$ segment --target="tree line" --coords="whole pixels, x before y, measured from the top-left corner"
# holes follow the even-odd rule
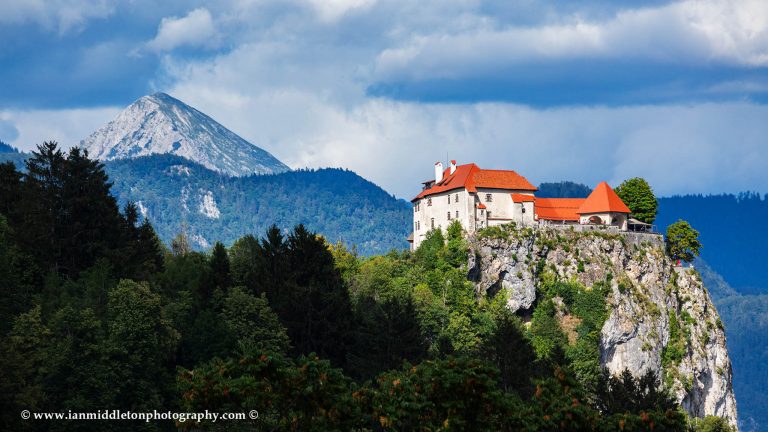
[[[433,231],[415,253],[401,251],[365,258],[299,225],[287,230],[272,225],[262,237],[245,235],[228,248],[219,242],[207,253],[192,251],[183,232],[166,248],[157,238],[148,220],[141,220],[134,205],[118,208],[102,165],[75,147],[65,154],[55,143],[44,143],[33,154],[23,175],[11,164],[0,165],[0,326],[0,408],[3,430],[685,430],[724,427],[717,418],[691,423],[672,397],[658,386],[658,377],[609,376],[597,363],[595,333],[607,310],[600,290],[554,282],[543,287],[547,299],[557,295],[582,318],[584,339],[570,346],[546,300],[535,312],[529,329],[506,308],[502,298],[477,299],[466,273],[467,248],[458,223],[445,232]],[[225,423],[120,422],[22,421],[18,413],[24,409],[36,412],[90,412],[101,410],[260,412],[259,419]]]

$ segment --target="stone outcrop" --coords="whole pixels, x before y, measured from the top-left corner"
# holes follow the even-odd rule
[[[640,376],[649,369],[655,371],[678,399],[685,410],[692,416],[716,415],[726,418],[735,426],[737,418],[736,404],[732,386],[732,371],[720,318],[697,272],[693,269],[676,267],[665,254],[661,236],[651,234],[611,233],[599,230],[579,231],[566,228],[521,228],[505,227],[490,230],[470,238],[469,279],[475,282],[477,296],[505,295],[507,307],[524,317],[529,316],[538,298],[537,288],[546,280],[576,281],[588,288],[600,281],[610,282],[610,291],[606,300],[610,313],[602,328],[600,344],[600,363],[615,374],[627,369]]]

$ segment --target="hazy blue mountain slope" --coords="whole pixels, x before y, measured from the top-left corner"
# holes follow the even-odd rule
[[[200,165],[172,155],[156,155],[132,159],[111,161],[106,164],[107,171],[114,184],[113,192],[120,202],[133,201],[153,224],[163,240],[168,242],[186,226],[190,236],[197,247],[206,248],[218,240],[229,244],[246,234],[262,235],[269,225],[274,224],[286,229],[302,223],[333,241],[341,240],[350,245],[356,245],[359,251],[365,254],[384,253],[394,248],[402,249],[407,247],[406,238],[410,231],[411,221],[410,204],[393,197],[377,186],[350,171],[339,169],[303,170],[270,175],[231,177],[220,175]]]
[[[728,349],[733,366],[733,382],[740,418],[744,423],[740,430],[768,431],[768,394],[765,390],[768,386],[768,314],[768,295],[736,295],[716,300],[715,304],[725,325]]]
[[[582,184],[569,181],[562,181],[560,182],[545,182],[540,184],[535,194],[536,196],[544,198],[586,198],[591,193],[592,188]]]
[[[29,153],[20,152],[17,148],[13,147],[2,141],[0,141],[0,163],[8,161],[13,162],[17,169],[24,169],[24,161],[29,157]]]
[[[761,226],[768,218],[768,200],[756,194],[744,193],[737,195],[692,195],[659,198],[659,212],[656,224],[662,229],[679,219],[688,220],[700,233],[700,239],[704,246],[701,251],[702,258],[727,281],[738,292],[746,294],[768,294],[768,232]]]
[[[174,154],[198,163],[214,171],[234,176],[275,173],[287,171],[288,167],[269,153],[243,139],[205,114],[164,93],[156,93],[138,99],[119,114],[115,119],[93,133],[79,144],[89,151],[91,157],[103,160],[125,159],[154,154]]]

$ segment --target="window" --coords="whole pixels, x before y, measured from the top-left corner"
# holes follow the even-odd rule
[[[449,195],[447,196],[448,202],[448,204],[451,204],[451,196]]]
[[[483,216],[484,215],[484,211],[482,208],[480,211],[480,215]]]
[[[451,220],[451,214],[449,210],[447,213],[447,220]]]
[[[459,201],[459,196],[458,192],[455,196],[455,202],[458,203]]]
[[[419,210],[419,204],[421,203],[417,202],[414,206],[414,212],[418,212]]]
[[[492,202],[492,193],[491,195],[490,193],[485,195],[485,201],[488,202]]]
[[[432,206],[432,199],[430,198],[428,198],[427,202],[427,206]]]
[[[457,209],[456,214],[456,218],[459,218],[459,212]]]
[[[434,229],[434,218],[431,218],[431,229]]]

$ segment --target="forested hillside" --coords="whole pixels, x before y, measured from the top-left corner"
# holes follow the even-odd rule
[[[15,148],[7,144],[0,140],[0,162],[11,161],[17,169],[24,170],[24,162],[29,156],[29,154],[22,152]]]
[[[121,203],[135,202],[145,216],[151,220],[161,238],[166,244],[181,231],[186,230],[194,246],[205,250],[217,240],[229,245],[244,235],[264,232],[273,222],[287,228],[301,223],[313,230],[321,232],[332,242],[341,241],[363,254],[384,253],[392,249],[404,249],[411,224],[410,206],[406,202],[396,199],[374,184],[345,169],[300,170],[271,175],[257,175],[245,177],[230,177],[213,172],[200,165],[173,155],[157,155],[107,162],[106,169],[114,183],[113,192]]]
[[[529,328],[498,300],[478,301],[467,277],[467,245],[456,224],[444,236],[433,232],[416,253],[400,252],[361,258],[300,225],[286,231],[272,226],[261,238],[245,235],[228,248],[218,243],[207,253],[193,251],[182,234],[165,250],[148,223],[140,223],[133,205],[119,210],[102,167],[75,150],[66,155],[47,144],[32,156],[23,175],[10,164],[0,165],[0,247],[1,309],[0,402],[1,430],[406,430],[728,430],[721,420],[689,421],[666,391],[656,391],[657,376],[609,378],[599,373],[589,386],[575,377],[572,356],[563,352],[567,340],[553,315],[542,312]],[[21,420],[19,411],[91,412],[108,408],[136,412],[167,411],[260,412],[259,419],[212,423],[70,421],[66,423]],[[589,316],[605,314],[605,303],[591,301],[602,291],[584,291]],[[552,280],[547,292],[567,292],[567,286]]]
[[[768,220],[768,199],[755,193],[743,193],[736,195],[731,194],[717,195],[691,195],[659,198],[659,212],[656,224],[662,228],[679,219],[688,220],[701,234],[701,241],[705,245],[701,252],[703,258],[739,292],[745,294],[763,294],[768,292],[768,249],[765,245],[768,232],[761,226],[762,222]]]
[[[256,175],[245,177],[231,177],[217,173],[191,161],[172,155],[156,155],[132,159],[125,159],[107,162],[105,168],[113,184],[112,192],[122,206],[130,202],[137,204],[141,217],[148,217],[165,245],[184,230],[193,247],[202,250],[210,248],[217,240],[229,245],[244,235],[264,232],[273,222],[285,227],[301,224],[324,234],[331,242],[341,241],[361,254],[385,253],[393,249],[406,249],[412,218],[409,203],[398,199],[351,171],[340,169],[300,170],[271,175]],[[0,150],[0,160],[12,161],[21,171],[29,154]]]

